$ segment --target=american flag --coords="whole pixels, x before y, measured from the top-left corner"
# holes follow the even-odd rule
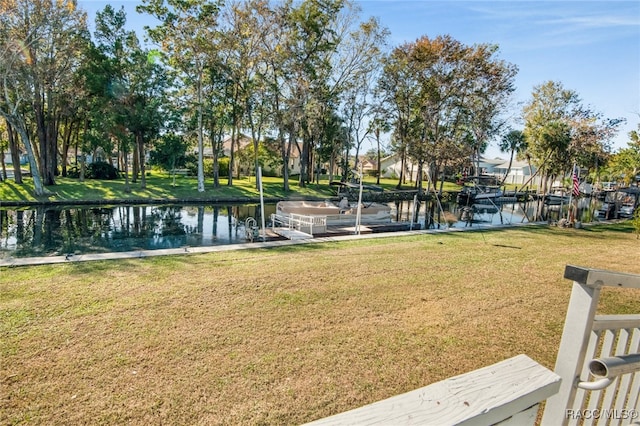
[[[573,196],[577,196],[580,194],[579,185],[579,181],[577,167],[574,167],[573,172],[573,187],[572,192]]]

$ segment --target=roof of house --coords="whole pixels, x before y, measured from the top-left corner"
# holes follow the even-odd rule
[[[249,145],[252,141],[252,139],[244,134],[240,134],[237,143],[239,144],[234,147],[235,151],[239,148],[242,149]],[[231,136],[227,136],[223,141],[222,147],[225,154],[230,153],[231,149],[231,143],[232,139]]]
[[[234,151],[245,148],[251,144],[253,139],[247,135],[241,134],[238,141],[239,147],[238,145],[234,146]],[[229,156],[231,151],[231,136],[226,136],[223,141],[222,147],[224,155]],[[206,144],[203,148],[203,155],[206,157],[211,157],[213,153],[212,148],[210,144]],[[290,158],[294,159],[300,157],[298,150],[294,147],[291,148]]]
[[[519,169],[524,169],[529,167],[529,163],[525,161],[513,160],[511,167],[512,170]],[[495,169],[502,169],[507,170],[509,167],[509,161],[505,161],[505,162],[495,166]]]
[[[496,166],[499,164],[500,164],[504,163],[505,160],[500,158],[494,158],[492,159],[484,157],[481,156],[480,159],[479,158],[481,164],[487,164]]]

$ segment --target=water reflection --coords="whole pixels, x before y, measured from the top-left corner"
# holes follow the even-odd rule
[[[24,210],[0,209],[0,257],[25,257],[58,255],[70,253],[96,253],[120,251],[148,250],[245,242],[244,221],[247,217],[259,218],[259,205],[165,205],[159,206],[70,207],[66,208],[37,207]],[[265,215],[275,212],[275,205],[265,208]]]
[[[208,246],[246,242],[244,223],[250,216],[260,222],[260,204],[230,205],[199,205],[180,205],[73,207],[37,207],[29,209],[0,209],[0,258],[60,255],[70,253],[78,254],[177,248],[191,246]],[[391,203],[394,222],[406,222],[413,229],[429,229],[471,227],[487,224],[514,224],[545,220],[555,221],[567,215],[567,206],[551,206],[538,202],[460,206],[445,199],[440,201],[416,202],[407,201]],[[589,222],[598,206],[589,199],[581,199],[578,208],[578,217],[585,222]],[[275,204],[265,204],[266,223],[268,227],[270,214],[275,213]]]
[[[542,200],[532,200],[525,202],[503,203],[493,203],[489,201],[480,204],[462,205],[446,200],[424,202],[401,202],[395,203],[394,221],[405,222],[415,223],[420,229],[438,229],[450,227],[457,228],[464,228],[482,225],[506,225],[533,222],[555,222],[567,217],[569,210],[569,204],[558,204],[550,205]],[[601,204],[597,199],[581,198],[577,204],[577,212],[573,212],[576,218],[584,222],[591,222],[596,215],[597,211]]]

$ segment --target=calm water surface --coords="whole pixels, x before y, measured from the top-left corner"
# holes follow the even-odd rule
[[[146,250],[245,243],[245,221],[249,218],[255,218],[260,225],[260,204],[228,205],[214,205],[198,204],[194,205],[111,206],[75,207],[39,207],[27,209],[0,209],[0,258],[46,256],[60,255],[70,253],[79,254]],[[559,219],[560,206],[540,207],[536,202],[478,206],[472,212],[461,208],[454,203],[423,203],[403,202],[389,204],[392,208],[392,221],[413,223],[414,229],[457,227],[470,227],[494,224],[513,224],[530,222],[539,219]],[[265,204],[265,216],[268,227],[270,214],[275,213],[275,204]]]

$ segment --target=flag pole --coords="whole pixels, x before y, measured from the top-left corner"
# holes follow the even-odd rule
[[[570,223],[570,214],[572,205],[573,191],[573,181],[575,173],[575,163],[573,164],[571,175],[571,188],[569,192],[569,200],[567,214],[567,222]]]
[[[570,196],[569,201],[569,207],[567,215],[567,221],[572,224],[571,215],[571,211],[573,207],[573,198],[579,196],[579,180],[577,168],[577,165],[574,161],[571,178],[572,177]],[[577,215],[577,204],[576,206],[575,211]]]

